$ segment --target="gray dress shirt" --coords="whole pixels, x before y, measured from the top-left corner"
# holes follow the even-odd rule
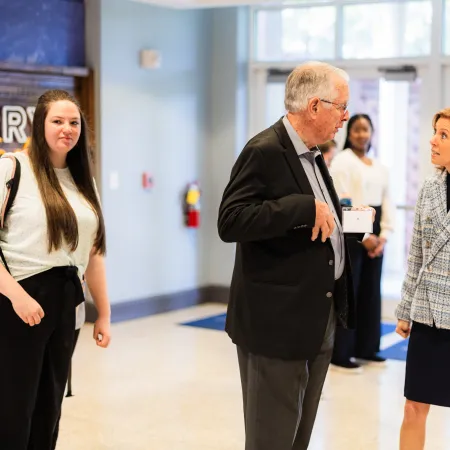
[[[319,168],[316,163],[315,157],[321,154],[318,149],[314,151],[310,151],[303,142],[291,124],[286,116],[283,116],[283,122],[300,160],[312,188],[315,198],[319,200],[327,203],[334,218],[336,226],[330,238],[335,256],[335,279],[340,278],[343,274],[345,263],[345,252],[344,239],[342,227],[337,215],[333,202],[326,186]],[[320,233],[317,239],[321,238]]]

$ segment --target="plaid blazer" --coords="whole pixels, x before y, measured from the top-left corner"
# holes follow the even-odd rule
[[[408,260],[408,266],[402,289],[402,299],[396,310],[397,319],[408,321],[413,320],[430,326],[434,323],[437,328],[450,329],[450,216],[447,212],[447,184],[446,180],[447,172],[444,170],[427,179],[421,189],[416,207],[412,240]]]

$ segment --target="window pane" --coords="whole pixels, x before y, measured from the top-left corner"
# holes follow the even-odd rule
[[[285,82],[269,82],[266,86],[266,127],[269,127],[282,117],[286,112],[284,106]]]
[[[333,59],[335,52],[335,30],[336,10],[334,6],[325,6],[321,7],[299,8],[290,8],[271,10],[261,10],[256,12],[256,59],[264,61],[291,60],[312,58],[317,59]]]
[[[309,4],[310,7],[312,4],[323,3],[334,3],[334,1],[332,0],[286,0],[282,2],[283,5],[302,4]]]
[[[429,55],[431,45],[431,29],[432,9],[431,0],[423,0],[400,3],[388,3],[357,5],[348,5],[344,7],[344,18],[343,57],[347,59],[352,58],[384,58]]]
[[[444,51],[446,54],[450,54],[450,0],[446,0],[444,7],[445,8],[444,35]]]

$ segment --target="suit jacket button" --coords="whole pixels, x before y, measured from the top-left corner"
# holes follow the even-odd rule
[[[332,293],[331,292],[327,292],[326,296],[327,298],[331,298],[332,297]]]
[[[330,266],[333,266],[334,262],[333,260],[330,260],[329,263]]]

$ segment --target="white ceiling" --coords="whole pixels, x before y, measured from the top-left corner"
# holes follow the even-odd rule
[[[280,3],[283,1],[265,0],[132,0],[135,1],[172,8],[182,9],[201,8],[210,8],[232,6],[251,5],[255,5]]]

